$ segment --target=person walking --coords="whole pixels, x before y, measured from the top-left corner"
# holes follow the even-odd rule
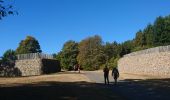
[[[117,68],[113,68],[112,73],[112,75],[115,81],[115,86],[117,84],[117,80],[119,76],[119,72]]]
[[[78,63],[78,71],[80,74],[80,67],[81,67]]]
[[[103,70],[104,74],[104,77],[105,85],[108,84],[109,84],[109,68],[107,66],[107,64]]]
[[[77,67],[76,69],[77,65],[74,65],[74,72],[76,72],[76,71]]]

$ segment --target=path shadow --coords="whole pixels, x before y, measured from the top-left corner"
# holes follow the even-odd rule
[[[102,84],[83,82],[56,82],[50,81],[52,82],[42,82],[27,84],[21,84],[18,86],[10,86],[12,87],[4,86],[6,87],[1,86],[0,89],[0,100],[113,100],[123,100],[122,97],[120,97],[114,94],[111,89],[105,88]],[[14,85],[16,85],[15,83]]]
[[[105,85],[101,83],[78,82],[56,82],[52,81],[48,82],[42,82],[27,84],[20,84],[18,85],[14,84],[10,86],[5,86],[5,88],[2,84],[0,87],[0,100],[170,100],[170,79],[148,79],[144,80],[138,79],[125,79],[127,80],[119,81],[117,85],[113,85],[113,82],[109,85]]]
[[[113,92],[116,92],[121,95],[125,97],[126,97],[127,100],[170,100],[170,80],[169,78],[167,79],[128,79],[121,81],[119,81],[117,85],[115,85],[111,86],[113,90]]]

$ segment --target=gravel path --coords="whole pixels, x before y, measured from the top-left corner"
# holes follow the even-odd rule
[[[104,83],[104,80],[103,73],[99,72],[87,71],[84,72],[84,73],[92,82],[99,83]],[[111,77],[108,78],[111,80]]]

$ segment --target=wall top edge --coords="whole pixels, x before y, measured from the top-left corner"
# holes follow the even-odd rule
[[[166,46],[161,46],[147,49],[134,52],[124,55],[123,57],[136,56],[137,55],[148,54],[153,53],[166,52],[170,51],[170,45]]]

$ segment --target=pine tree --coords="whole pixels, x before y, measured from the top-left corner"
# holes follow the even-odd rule
[[[148,47],[152,47],[154,44],[154,32],[153,27],[150,23],[144,30],[144,32],[143,32],[146,39],[146,44]]]

